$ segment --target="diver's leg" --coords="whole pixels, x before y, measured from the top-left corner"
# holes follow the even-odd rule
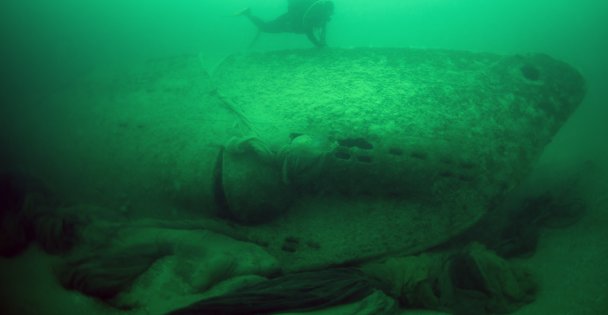
[[[286,14],[280,16],[274,20],[266,22],[255,16],[248,10],[242,14],[247,17],[261,32],[272,33],[277,33],[288,32],[290,31],[289,26],[289,16]]]

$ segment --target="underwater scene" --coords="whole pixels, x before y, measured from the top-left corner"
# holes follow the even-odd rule
[[[177,315],[363,315],[608,314],[608,18],[608,2],[592,0],[375,0],[27,0],[4,0],[0,5],[0,62],[2,66],[0,128],[0,314]]]

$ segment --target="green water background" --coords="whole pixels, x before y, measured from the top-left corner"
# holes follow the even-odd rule
[[[289,49],[314,49],[305,37],[290,34],[262,35],[253,47],[249,47],[256,29],[243,18],[229,16],[248,5],[263,18],[270,18],[285,11],[285,0],[5,0],[0,2],[0,144],[0,167],[15,146],[22,135],[12,134],[11,130],[29,130],[36,134],[36,126],[12,129],[6,126],[21,123],[20,115],[44,105],[49,94],[69,88],[71,84],[93,69],[113,64],[139,62],[143,60],[182,54],[201,54],[212,66],[229,54],[238,52]],[[510,54],[515,53],[542,52],[565,61],[580,70],[587,80],[588,90],[586,100],[548,147],[542,161],[552,170],[566,169],[568,164],[590,159],[608,167],[608,21],[608,1],[592,0],[336,0],[336,13],[329,27],[328,42],[330,47],[376,46],[459,49]],[[568,233],[558,230],[542,245],[548,248],[535,256],[536,271],[543,282],[542,303],[534,303],[519,314],[555,314],[567,312],[581,314],[601,314],[597,310],[606,309],[605,295],[606,269],[598,267],[605,265],[605,215],[596,215]],[[32,272],[34,286],[21,285],[28,294],[47,296],[49,292],[37,272]],[[56,299],[56,306],[66,300]]]
[[[167,56],[198,53],[213,66],[227,55],[236,52],[302,48],[313,49],[305,37],[292,34],[264,35],[250,48],[256,30],[245,18],[230,15],[248,6],[260,17],[270,19],[286,10],[286,0],[153,0],[147,1],[125,0],[23,0],[7,0],[0,3],[0,59],[3,75],[1,124],[13,123],[22,107],[39,105],[49,93],[69,87],[70,83],[95,68],[110,64],[126,63]],[[608,2],[596,0],[539,0],[535,1],[517,0],[385,0],[381,1],[335,0],[336,12],[329,27],[328,42],[332,47],[356,47],[360,46],[438,48],[507,53],[543,52],[567,62],[579,69],[587,79],[589,88],[586,101],[561,132],[549,150],[555,159],[592,159],[604,162],[608,160],[608,147],[604,138],[608,133],[608,15]],[[11,135],[3,134],[4,141],[10,141]]]

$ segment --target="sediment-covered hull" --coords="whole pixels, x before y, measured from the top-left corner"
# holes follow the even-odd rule
[[[53,114],[32,119],[42,125],[28,153],[48,155],[38,166],[49,182],[76,200],[133,208],[157,204],[159,209],[199,208],[242,224],[243,232],[279,258],[287,269],[300,270],[350,262],[393,253],[411,253],[425,249],[449,239],[475,223],[506,192],[521,181],[543,149],[584,97],[584,82],[576,70],[545,55],[513,56],[438,50],[392,49],[329,49],[248,54],[228,57],[209,78],[195,57],[183,57],[154,61],[133,69],[92,76],[53,98],[43,110]]]
[[[293,268],[344,262],[394,252],[412,252],[422,250],[456,235],[474,223],[512,187],[524,177],[545,146],[580,102],[584,94],[584,84],[580,75],[570,67],[545,55],[511,56],[435,50],[383,49],[353,49],[355,50],[293,51],[235,56],[227,59],[216,71],[214,79],[222,96],[230,101],[247,118],[251,133],[264,140],[274,150],[290,152],[291,146],[316,158],[314,152],[324,152],[322,169],[313,169],[307,159],[300,161],[294,157],[282,165],[296,165],[283,169],[284,181],[296,186],[299,194],[291,210],[272,224],[252,229],[251,236],[267,244]],[[307,135],[305,144],[293,144],[301,135]]]

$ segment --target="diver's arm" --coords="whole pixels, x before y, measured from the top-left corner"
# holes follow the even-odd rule
[[[326,25],[323,25],[319,33],[319,40],[322,46],[325,47],[326,45]]]
[[[315,46],[320,48],[326,46],[325,39],[325,29],[323,26],[318,39],[315,35],[314,28],[309,29],[306,33],[306,34],[308,38]]]
[[[311,29],[306,32],[306,35],[311,42],[316,46],[318,47],[322,47],[320,41],[316,38],[312,29]]]

